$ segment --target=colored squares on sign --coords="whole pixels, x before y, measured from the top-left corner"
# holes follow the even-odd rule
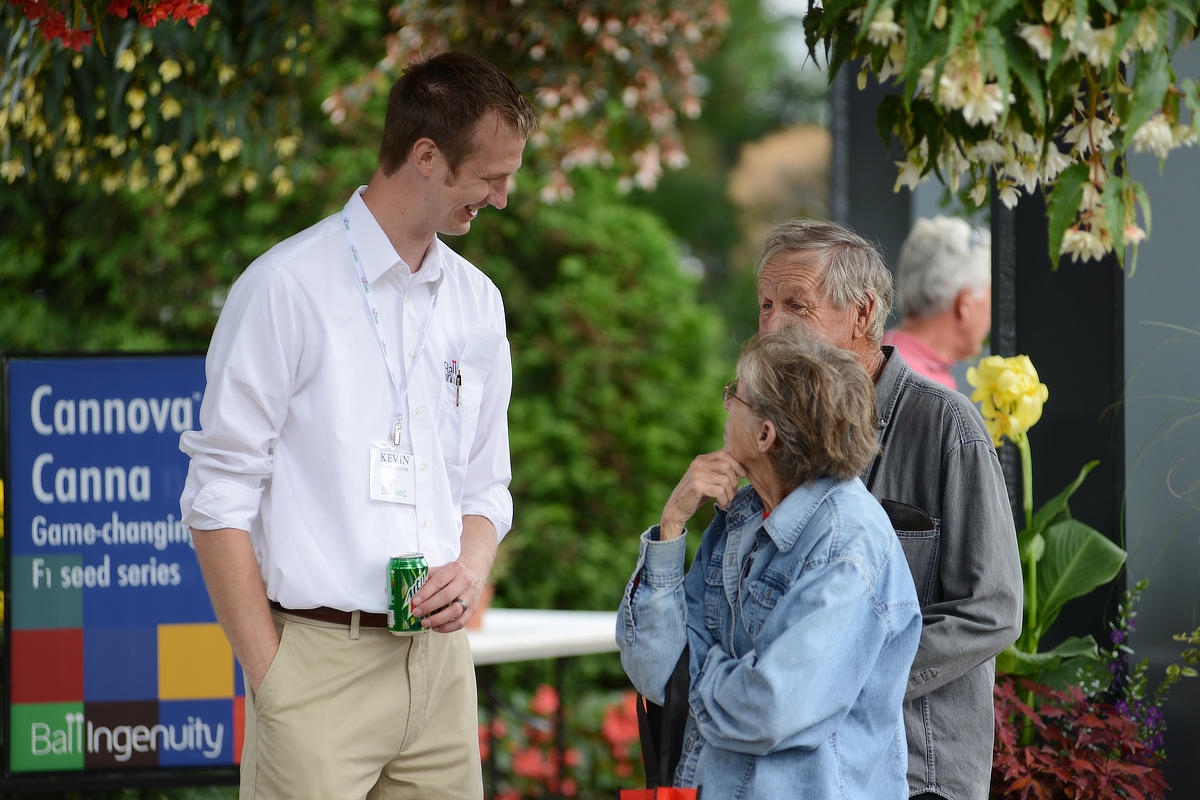
[[[85,577],[95,579],[96,567],[84,568],[81,554],[36,556],[13,556],[11,564],[11,608],[13,629],[80,628],[83,624],[83,588]]]
[[[212,698],[231,698],[234,690],[234,664],[232,650],[219,625],[215,624],[158,625],[158,676],[159,698],[163,700]]]
[[[156,699],[158,695],[158,661],[156,632],[153,627],[121,628],[87,627],[84,633],[84,662],[85,670],[84,699],[89,702]]]
[[[169,734],[160,748],[159,763],[164,766],[229,764],[232,760],[235,743],[233,699],[194,702],[164,702],[160,704],[159,715],[160,724]]]
[[[78,771],[84,767],[85,737],[83,703],[74,703],[14,704],[11,709],[11,723],[9,749],[11,756],[11,771],[16,772],[45,771]]]
[[[80,701],[83,697],[83,630],[77,629],[13,630],[11,642],[11,699],[13,703],[47,703]]]
[[[157,766],[159,762],[159,753],[164,749],[163,740],[170,733],[158,723],[158,704],[152,700],[143,702],[86,703],[84,707],[86,722],[84,735],[86,750],[84,765],[86,769],[108,769]]]

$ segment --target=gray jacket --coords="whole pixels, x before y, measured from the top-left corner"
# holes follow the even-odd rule
[[[891,347],[883,347],[886,361],[876,385],[881,451],[862,474],[863,481],[890,514],[914,579],[924,619],[920,643],[909,677],[904,710],[909,752],[908,779],[910,793],[933,792],[951,800],[986,800],[989,788],[994,732],[993,701],[994,657],[1019,636],[1022,610],[1022,577],[1011,509],[1000,464],[979,412],[963,395],[916,374]]]

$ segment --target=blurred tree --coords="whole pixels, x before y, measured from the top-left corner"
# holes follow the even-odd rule
[[[514,363],[514,392],[510,416],[517,526],[504,544],[511,565],[497,595],[505,605],[522,607],[615,608],[636,556],[638,534],[657,521],[667,497],[695,454],[719,447],[723,414],[719,390],[734,364],[721,356],[722,325],[717,314],[696,301],[696,279],[682,272],[672,236],[652,213],[628,206],[608,179],[576,173],[577,197],[553,206],[540,205],[530,196],[517,196],[503,215],[480,216],[471,235],[461,241],[462,252],[495,280],[505,297]]]

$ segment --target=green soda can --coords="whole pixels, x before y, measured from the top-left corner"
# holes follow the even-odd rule
[[[420,619],[412,615],[411,608],[412,599],[427,579],[428,569],[427,563],[422,553],[405,553],[391,556],[388,563],[389,600],[387,615],[388,629],[395,633],[418,632],[423,630]]]

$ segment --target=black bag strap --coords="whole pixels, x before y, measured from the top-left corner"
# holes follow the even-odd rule
[[[674,774],[682,753],[683,736],[689,709],[688,697],[690,687],[689,650],[686,644],[665,687],[664,704],[660,706],[648,700],[639,694],[636,702],[642,754],[648,788],[669,787],[673,785]]]

